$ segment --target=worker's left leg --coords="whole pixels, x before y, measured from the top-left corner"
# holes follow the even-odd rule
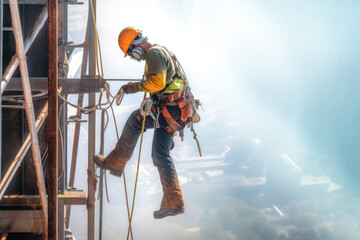
[[[167,216],[171,216],[183,213],[184,211],[184,203],[174,163],[170,155],[170,150],[173,144],[172,135],[163,128],[157,128],[154,132],[153,145],[152,152],[152,156],[154,164],[158,169],[163,190],[163,196],[161,204],[160,210],[154,212],[154,218],[162,218]]]

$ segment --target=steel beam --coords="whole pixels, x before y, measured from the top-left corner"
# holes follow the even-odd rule
[[[40,198],[42,205],[43,220],[44,234],[46,240],[48,236],[47,226],[48,228],[48,206],[46,196],[46,191],[45,186],[42,166],[41,161],[41,157],[38,138],[36,130],[34,109],[32,100],[31,91],[24,47],[23,39],[17,0],[10,0],[9,3],[12,21],[13,31],[15,39],[16,47],[16,54],[19,60],[20,71],[23,85],[23,89],[25,98],[25,104],[26,112],[29,128],[31,139],[32,147],[32,151],[34,162],[37,178],[37,183],[39,191]]]
[[[18,0],[18,4],[30,4],[35,5],[33,4],[38,5],[44,5],[46,4],[46,0]],[[6,4],[9,3],[9,0],[4,0],[5,5]]]
[[[0,0],[0,73],[2,76],[2,63],[3,55],[2,51],[3,47],[3,0]],[[1,107],[2,102],[1,95],[2,97],[2,92],[1,90],[0,97],[0,179],[2,179],[1,173],[2,165],[2,157],[1,159],[2,153],[2,114],[2,105]]]
[[[47,43],[48,67],[48,97],[49,109],[47,127],[48,149],[48,190],[49,212],[48,219],[49,223],[48,227],[49,239],[54,240],[58,239],[58,201],[57,197],[58,191],[58,143],[59,145],[58,136],[58,83],[58,0],[48,0],[48,20]]]
[[[0,201],[1,201],[7,188],[15,174],[22,162],[30,147],[31,143],[31,137],[29,133],[23,144],[10,166],[3,178],[0,184]],[[40,131],[39,130],[45,121],[46,118],[48,113],[48,104],[46,103],[40,113],[35,123],[36,131]]]
[[[81,93],[100,92],[100,89],[104,87],[106,81],[140,81],[140,79],[109,79],[91,78],[83,76],[84,78],[58,78],[59,85],[63,87],[63,94],[76,94]],[[31,77],[30,80],[30,84],[32,91],[46,91],[48,87],[48,78],[44,77]],[[9,84],[6,89],[6,91],[21,91],[22,89],[21,82],[21,78],[12,78]],[[91,88],[88,86],[92,86]]]
[[[38,20],[35,22],[34,27],[29,37],[25,39],[24,52],[25,50],[24,56],[27,52],[31,46],[46,21],[48,14],[47,9],[45,6],[39,16]],[[3,93],[4,92],[6,87],[11,79],[17,68],[19,64],[19,60],[16,54],[12,57],[12,58],[10,62],[2,75],[1,88],[1,93]]]
[[[5,196],[4,196],[0,203],[0,206],[29,206],[36,207],[41,206],[39,196],[35,195],[7,195]],[[60,205],[85,205],[86,203],[86,193],[81,190],[75,190],[77,191],[71,190],[73,191],[65,191],[64,194],[59,194],[58,196],[58,200]]]
[[[48,0],[18,0],[18,4],[22,4],[35,5],[45,5],[47,1]],[[84,3],[76,0],[65,0],[65,3],[68,4],[82,4]],[[4,0],[5,5],[6,4],[9,3],[9,0]]]
[[[95,146],[96,130],[95,126],[96,122],[96,112],[89,114],[88,131],[88,193],[87,206],[88,218],[88,222],[87,227],[88,233],[87,240],[94,240],[95,236],[95,195],[96,185],[95,166],[93,161],[93,157],[95,154],[96,144]],[[89,12],[88,16],[89,36],[89,74],[90,78],[94,78],[96,74],[96,51],[95,53],[96,45],[95,30],[94,19],[96,19],[96,0],[90,0],[89,1]],[[89,93],[89,99],[88,103],[89,107],[95,106],[96,102],[95,93]],[[94,16],[92,15],[91,1],[94,8]]]

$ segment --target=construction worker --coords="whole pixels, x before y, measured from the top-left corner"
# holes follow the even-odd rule
[[[147,37],[144,37],[141,31],[132,27],[127,27],[120,32],[118,39],[118,43],[122,51],[133,60],[140,61],[145,60],[145,70],[142,82],[130,82],[122,87],[125,93],[129,94],[143,91],[151,94],[151,104],[147,108],[152,110],[150,114],[146,114],[145,125],[145,130],[149,128],[155,128],[154,132],[152,148],[152,156],[153,162],[158,170],[163,190],[163,196],[160,209],[154,212],[154,218],[157,219],[184,213],[184,203],[174,163],[170,155],[170,150],[174,147],[173,137],[176,131],[183,127],[188,119],[192,116],[192,109],[189,101],[190,91],[182,69],[179,65],[181,66],[174,55],[164,47],[149,42]],[[101,155],[95,155],[94,160],[98,167],[109,170],[111,174],[121,177],[127,162],[132,156],[135,146],[142,131],[142,127],[143,117],[140,113],[141,108],[132,113],[129,117],[125,125],[121,136],[114,149],[105,157]]]

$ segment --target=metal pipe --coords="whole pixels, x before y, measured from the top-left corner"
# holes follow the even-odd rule
[[[73,147],[72,156],[71,166],[69,179],[69,183],[68,185],[71,189],[74,185],[76,166],[79,139],[80,135],[80,122],[76,122],[75,126],[74,135]],[[81,77],[85,75],[86,75],[87,66],[88,54],[88,25],[86,29],[85,39],[83,45],[84,45],[81,69]],[[65,220],[66,228],[69,228],[70,217],[71,211],[71,205],[67,205],[66,208],[66,213]],[[79,93],[77,105],[81,107],[83,105],[83,101],[84,95],[82,92],[80,95]],[[78,108],[76,116],[80,119],[82,114],[81,113],[79,109]]]
[[[42,207],[44,230],[44,235],[46,240],[47,240],[48,234],[47,227],[48,229],[48,205],[46,197],[46,192],[43,171],[41,162],[41,158],[38,138],[35,125],[35,120],[34,109],[32,100],[31,91],[27,66],[21,27],[18,7],[17,0],[10,0],[9,5],[11,14],[14,38],[15,38],[16,48],[16,54],[19,60],[20,71],[23,85],[23,89],[25,98],[25,106],[26,112],[29,128],[29,132],[31,137],[32,147],[32,152],[37,178],[37,183],[39,191],[40,200]]]
[[[58,114],[58,0],[49,0],[47,5],[48,9],[47,47],[48,75],[49,80],[48,83],[48,97],[49,109],[47,127],[48,151],[48,190],[49,212],[48,219],[49,223],[48,228],[49,239],[54,240],[58,240],[58,195],[58,148],[59,144],[58,133],[58,121],[59,123]]]
[[[103,188],[104,170],[102,169],[100,169],[100,173],[99,192],[100,197],[99,216],[99,240],[102,240],[102,231],[103,213]],[[100,154],[103,155],[104,155],[104,141],[105,123],[105,110],[102,110],[101,115],[101,135],[100,150]]]
[[[93,161],[93,158],[95,154],[96,144],[95,145],[96,131],[96,126],[95,128],[96,120],[96,112],[89,114],[88,119],[88,172],[88,197],[87,201],[88,223],[88,235],[87,240],[95,240],[95,194],[96,186],[95,165]],[[94,19],[96,19],[96,0],[88,0],[92,1],[94,10],[94,17],[90,7],[89,8],[88,20],[89,28],[89,74],[90,78],[95,77],[96,73],[96,55],[95,48],[96,50],[95,30]],[[95,93],[89,93],[88,105],[91,107],[95,106],[96,102],[96,97]],[[91,2],[89,2],[89,6],[91,7]]]
[[[12,179],[16,173],[29,149],[31,144],[31,138],[30,134],[28,134],[22,146],[12,162],[9,168],[5,174],[0,184],[0,202],[6,190]],[[36,128],[36,131],[40,131],[39,130],[45,121],[46,118],[48,114],[48,103],[46,102],[37,119],[35,124]]]
[[[16,105],[3,105],[0,107],[4,108],[13,109],[25,109],[24,106]]]
[[[44,25],[48,16],[47,7],[45,6],[39,16],[38,20],[35,22],[34,27],[29,37],[26,38],[24,46],[25,54],[25,56],[27,52],[31,46],[40,31]],[[12,57],[12,58],[10,62],[5,70],[2,76],[1,87],[1,94],[3,93],[7,85],[11,79],[19,64],[19,60],[16,54]]]
[[[13,31],[12,27],[3,27],[2,30],[5,31]]]

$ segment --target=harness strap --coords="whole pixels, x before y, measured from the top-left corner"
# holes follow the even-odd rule
[[[171,115],[168,110],[166,106],[164,105],[162,108],[162,114],[168,124],[169,127],[166,130],[170,133],[174,135],[178,128],[182,126],[171,116]]]
[[[161,108],[161,113],[168,124],[168,125],[165,129],[166,131],[170,133],[174,136],[176,132],[182,125],[180,124],[172,117],[167,108],[166,105],[162,105]],[[152,112],[157,113],[157,117],[160,114],[155,107],[152,107]],[[136,118],[140,122],[143,118],[144,117],[140,114],[138,114]],[[181,109],[182,113],[183,116],[183,109]]]

